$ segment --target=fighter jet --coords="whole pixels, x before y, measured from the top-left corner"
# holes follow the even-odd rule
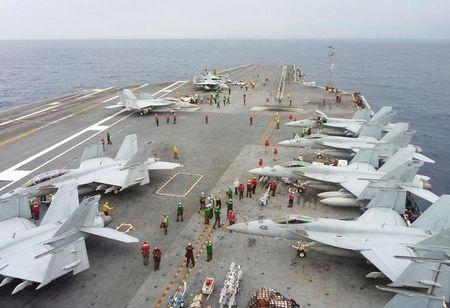
[[[340,136],[356,136],[360,135],[371,136],[380,139],[382,131],[388,131],[396,126],[389,124],[392,116],[394,113],[391,107],[384,106],[370,119],[371,110],[367,108],[357,110],[352,119],[340,118],[333,118],[329,117],[324,113],[316,109],[317,119],[308,119],[295,121],[287,123],[286,126],[307,128],[310,127],[315,128],[319,128],[322,134]],[[376,125],[382,127],[383,130],[371,130],[371,134],[369,134],[362,128],[365,126],[374,126]]]
[[[154,158],[149,158],[151,141],[138,148],[137,137],[136,133],[126,136],[115,158],[113,159],[105,156],[101,144],[95,144],[87,147],[82,154],[81,161],[78,169],[63,169],[50,171],[36,176],[27,182],[22,186],[2,196],[1,198],[9,197],[15,194],[26,194],[30,197],[46,195],[54,192],[64,183],[73,181],[78,185],[80,193],[104,190],[105,193],[116,193],[134,185],[145,185],[149,183],[149,171],[158,170],[169,170],[180,167],[181,164],[161,161]]]
[[[4,276],[0,286],[4,286],[16,279],[23,280],[12,290],[13,295],[33,283],[38,283],[37,289],[41,288],[57,278],[70,272],[77,274],[89,268],[89,262],[84,239],[90,234],[126,243],[136,243],[139,239],[106,227],[105,222],[98,214],[98,203],[100,196],[86,198],[79,205],[77,189],[75,183],[68,183],[61,186],[54,198],[41,223],[38,227],[30,221],[23,217],[18,217],[10,213],[18,213],[21,207],[20,203],[12,201],[8,205],[9,212],[1,205],[0,220],[0,275]]]
[[[360,135],[356,138],[337,136],[329,136],[321,134],[315,134],[302,138],[296,138],[279,142],[278,144],[282,146],[287,146],[303,148],[323,149],[323,154],[339,157],[352,155],[361,149],[376,149],[379,155],[383,160],[391,156],[401,147],[407,146],[410,142],[415,131],[405,128],[404,123],[396,123],[390,131],[379,140],[370,136]],[[416,147],[416,152],[420,153],[423,151],[418,147]]]
[[[228,76],[227,74],[219,76],[220,75],[215,75],[209,72],[205,75],[195,76],[193,78],[193,86],[197,88],[200,88],[207,91],[212,90],[220,90],[227,89],[229,88],[227,84],[227,83],[231,83],[231,81]]]
[[[343,256],[361,256],[365,258],[393,282],[397,281],[412,262],[408,257],[417,257],[416,250],[420,250],[430,239],[439,237],[450,228],[450,195],[442,196],[416,220],[408,227],[403,218],[391,208],[395,208],[397,203],[406,202],[401,196],[405,192],[391,191],[382,191],[371,202],[371,207],[355,220],[344,220],[320,218],[288,214],[284,219],[275,221],[268,219],[237,223],[227,228],[231,230],[242,233],[312,242],[309,248],[325,253]],[[307,252],[303,250],[302,254],[303,258]],[[369,276],[380,276],[375,273]],[[397,258],[402,255],[406,258]]]
[[[162,112],[171,109],[190,108],[195,106],[188,102],[180,100],[173,98],[154,98],[152,94],[144,93],[141,94],[141,98],[137,98],[130,89],[123,89],[119,94],[120,101],[118,104],[105,107],[106,109],[123,108],[129,111],[136,111],[143,115],[149,113],[150,111],[157,112]]]
[[[364,204],[360,200],[372,200],[375,194],[382,189],[393,189],[406,190],[431,202],[436,201],[438,197],[430,191],[431,187],[426,176],[416,175],[424,162],[435,162],[422,154],[415,153],[413,145],[400,149],[381,167],[377,170],[373,167],[379,160],[376,152],[370,149],[360,150],[348,166],[336,166],[301,162],[288,164],[284,166],[278,165],[252,169],[250,173],[262,176],[286,177],[296,180],[310,180],[316,182],[326,182],[344,188],[340,190],[336,189],[332,191],[318,194],[323,204],[336,206],[349,206],[358,207]],[[403,214],[404,208],[398,210]]]

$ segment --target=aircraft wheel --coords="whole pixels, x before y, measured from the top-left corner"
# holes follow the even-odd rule
[[[304,250],[300,250],[297,252],[297,256],[301,258],[305,258],[306,256],[306,252]]]
[[[146,114],[150,111],[148,109],[144,109],[143,112],[143,114]]]
[[[117,189],[115,190],[113,190],[113,194],[115,194],[115,195],[119,193],[119,190]]]
[[[140,115],[142,116],[144,114],[141,110]]]

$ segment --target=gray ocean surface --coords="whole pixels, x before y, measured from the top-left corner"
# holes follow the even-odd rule
[[[331,43],[335,44],[336,50],[333,84],[339,88],[362,92],[373,108],[377,110],[384,105],[391,105],[396,109],[395,122],[408,122],[417,131],[412,141],[424,149],[423,153],[437,161],[434,165],[427,164],[421,169],[421,173],[432,177],[433,191],[438,195],[450,192],[450,166],[449,161],[450,139],[449,135],[450,109],[449,89],[450,85],[450,40],[17,40],[0,40],[0,110],[82,90],[186,79],[206,68],[222,69],[243,64],[299,64],[306,75],[306,80],[324,84],[327,80],[327,46]]]

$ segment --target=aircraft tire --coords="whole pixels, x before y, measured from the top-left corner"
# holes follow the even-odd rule
[[[305,258],[306,256],[306,252],[304,250],[300,250],[297,252],[297,256],[300,258]]]

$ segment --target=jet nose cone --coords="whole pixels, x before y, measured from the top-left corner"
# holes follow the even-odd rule
[[[270,175],[270,168],[268,167],[263,167],[261,168],[256,168],[249,170],[249,173],[256,175],[263,176]]]
[[[283,146],[289,146],[294,147],[292,146],[297,146],[297,139],[292,139],[288,140],[285,140],[278,143],[278,145]]]
[[[297,121],[291,121],[293,122],[289,122],[284,125],[292,127],[298,126],[296,125],[297,123]]]

